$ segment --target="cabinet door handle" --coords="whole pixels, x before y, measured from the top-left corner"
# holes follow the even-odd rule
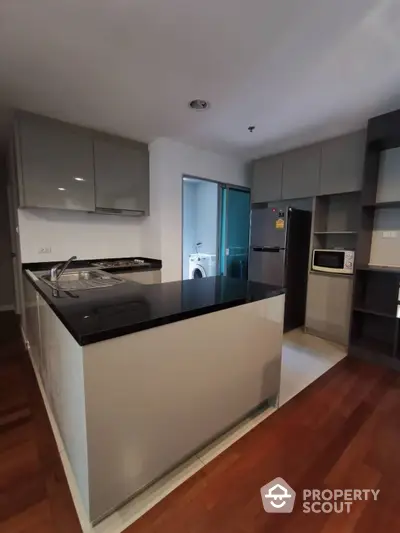
[[[145,215],[145,211],[143,210],[130,210],[122,209],[108,208],[96,207],[95,210],[96,213],[100,213],[114,215],[136,216],[141,216]]]

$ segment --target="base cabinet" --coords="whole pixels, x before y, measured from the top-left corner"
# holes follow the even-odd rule
[[[129,272],[118,274],[118,276],[129,281],[132,281],[143,284],[154,284],[161,283],[161,270],[157,270],[153,271]]]
[[[34,363],[39,372],[41,372],[42,363],[42,359],[40,337],[40,329],[39,310],[38,303],[39,295],[29,281],[24,277],[23,283],[23,287],[25,314],[26,319],[24,332],[26,340],[29,344],[30,353]]]
[[[306,329],[311,333],[344,345],[348,345],[351,304],[353,281],[351,277],[332,276],[323,274],[310,273],[308,283],[306,315]]]

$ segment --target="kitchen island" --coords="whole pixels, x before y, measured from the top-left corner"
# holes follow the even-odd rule
[[[39,278],[39,273],[25,270],[26,331],[31,357],[57,424],[91,523],[95,523],[262,404],[276,400],[279,393],[283,322],[284,294],[281,288],[224,277],[217,277],[149,285],[127,281],[113,287],[65,293],[53,290]]]

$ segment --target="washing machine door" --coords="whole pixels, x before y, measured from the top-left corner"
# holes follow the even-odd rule
[[[198,264],[196,264],[193,268],[191,274],[191,279],[196,279],[208,277],[206,275],[206,272],[202,265]]]

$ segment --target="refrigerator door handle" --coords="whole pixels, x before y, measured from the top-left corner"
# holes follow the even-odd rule
[[[282,250],[281,249],[280,247],[268,247],[270,246],[261,247],[253,246],[252,249],[253,251],[262,252],[271,252],[278,253]]]

